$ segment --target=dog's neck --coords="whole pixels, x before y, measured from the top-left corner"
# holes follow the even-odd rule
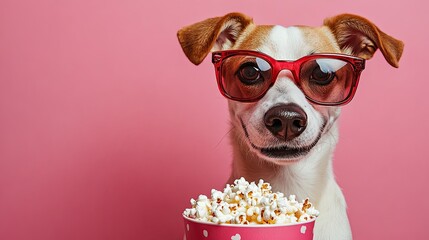
[[[231,131],[233,150],[233,155],[232,172],[228,183],[232,183],[236,178],[244,177],[249,181],[257,181],[261,179],[272,184],[273,190],[282,192],[287,195],[292,194],[296,195],[298,199],[302,199],[308,197],[316,203],[320,198],[323,193],[323,190],[334,177],[332,166],[332,156],[338,137],[338,130],[337,125],[335,122],[323,135],[316,146],[312,150],[308,157],[297,162],[286,165],[278,165],[262,159],[250,149],[248,145],[240,137],[237,127]]]

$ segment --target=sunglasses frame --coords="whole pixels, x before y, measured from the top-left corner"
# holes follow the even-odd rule
[[[354,96],[359,82],[361,72],[365,69],[365,59],[344,54],[326,53],[308,55],[293,61],[283,60],[277,60],[266,54],[261,52],[249,50],[226,50],[222,51],[216,51],[212,53],[212,63],[214,64],[218,87],[222,95],[227,98],[235,101],[246,102],[254,102],[262,98],[274,84],[280,72],[285,69],[291,71],[294,78],[293,80],[299,88],[301,64],[311,60],[323,58],[324,59],[335,59],[344,61],[352,65],[354,72],[354,77],[352,80],[351,90],[345,99],[339,102],[323,102],[312,99],[304,93],[308,100],[316,104],[326,106],[335,106],[344,105],[350,102]],[[238,55],[251,56],[260,58],[266,61],[272,68],[272,77],[270,84],[267,89],[257,96],[252,98],[239,98],[229,95],[224,89],[222,81],[222,64],[225,59]]]

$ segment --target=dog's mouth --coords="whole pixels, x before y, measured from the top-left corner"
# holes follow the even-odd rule
[[[314,142],[309,146],[302,147],[298,148],[292,148],[287,146],[283,146],[271,148],[259,148],[253,145],[251,146],[258,150],[264,155],[268,157],[275,158],[283,158],[294,159],[307,154],[316,144],[318,140]]]
[[[259,152],[261,154],[269,158],[273,158],[277,160],[283,159],[288,160],[298,160],[309,153],[318,142],[320,139],[326,125],[326,121],[322,126],[316,139],[311,143],[307,145],[298,147],[294,147],[283,145],[285,146],[265,147],[260,147],[253,144],[249,137],[249,135],[246,126],[240,118],[240,120],[246,137],[252,148]]]

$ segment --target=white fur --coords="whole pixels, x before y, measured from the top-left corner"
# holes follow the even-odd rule
[[[233,161],[230,182],[240,177],[244,177],[249,180],[255,181],[261,178],[272,184],[274,190],[296,195],[300,199],[308,197],[320,211],[320,217],[316,220],[315,239],[322,240],[334,239],[343,240],[348,240],[352,238],[346,211],[346,204],[342,193],[335,180],[332,167],[332,155],[338,139],[338,129],[335,121],[339,115],[340,111],[338,107],[325,107],[314,105],[308,102],[301,90],[295,84],[293,78],[289,71],[282,71],[279,75],[275,84],[262,99],[254,103],[245,103],[229,101],[229,107],[232,126],[231,137],[233,148]],[[304,132],[289,142],[283,142],[274,137],[265,126],[263,119],[265,113],[275,105],[293,103],[298,105],[307,113],[308,124]],[[314,51],[307,43],[298,26],[286,28],[277,26],[272,29],[267,42],[255,50],[261,51],[268,54],[276,59],[293,60],[309,54]],[[252,144],[259,147],[290,146],[306,146],[316,140],[325,122],[326,124],[320,139],[307,155],[294,159],[278,159],[265,156],[258,150],[252,147]],[[242,122],[246,126],[243,130]]]

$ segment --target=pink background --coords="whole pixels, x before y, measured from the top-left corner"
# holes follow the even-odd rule
[[[44,240],[65,239],[182,239],[182,224],[180,214],[189,204],[189,199],[223,186],[229,174],[231,154],[228,137],[229,128],[226,101],[218,92],[211,63],[207,60],[199,67],[195,67],[185,58],[176,39],[176,31],[181,27],[200,20],[234,11],[240,11],[254,17],[256,23],[290,25],[296,24],[320,25],[325,17],[345,12],[360,14],[374,21],[382,30],[404,41],[406,45],[399,69],[391,68],[378,52],[363,74],[357,94],[351,104],[344,107],[340,123],[341,135],[335,158],[335,173],[348,202],[350,219],[355,239],[422,239],[427,236],[429,164],[428,123],[429,114],[428,99],[428,5],[422,1],[378,1],[370,0],[350,1],[338,0],[320,1],[242,1],[220,0],[215,1],[185,0],[178,1],[92,0],[59,1],[55,0],[1,0],[0,5],[0,239],[15,240],[27,239]]]

